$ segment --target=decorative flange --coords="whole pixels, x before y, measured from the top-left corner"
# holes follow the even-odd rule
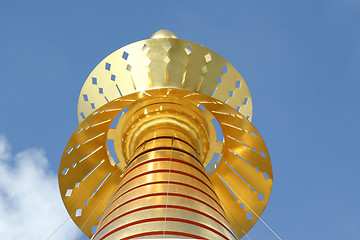
[[[151,108],[151,101],[156,99],[162,102],[174,102],[174,115],[177,108],[182,114],[193,113],[194,121],[186,117],[182,119],[190,126],[200,123],[201,127],[192,127],[193,131],[203,132],[199,136],[206,135],[208,147],[202,148],[203,164],[231,224],[235,230],[236,235],[240,238],[254,225],[266,206],[270,195],[272,184],[272,170],[269,155],[263,140],[258,132],[246,117],[231,107],[216,99],[203,94],[174,88],[170,89],[162,88],[136,92],[116,99],[104,105],[90,114],[79,126],[72,136],[64,151],[59,170],[59,182],[61,195],[68,211],[73,220],[86,235],[91,237],[113,193],[117,187],[127,163],[129,145],[120,141],[116,148],[120,148],[112,154],[109,145],[109,140],[117,141],[111,135],[118,124],[126,125],[136,111],[144,111],[161,112],[167,110],[157,107]],[[131,141],[131,137],[126,138],[129,129],[125,127],[117,130],[120,137]],[[188,112],[183,108],[176,106],[190,106]],[[134,124],[139,117],[131,120]],[[118,161],[114,160],[117,155]],[[122,118],[127,120],[122,122]]]
[[[125,96],[132,93],[150,89],[163,88],[174,88],[188,90],[210,96],[229,105],[238,111],[251,121],[252,115],[252,103],[250,94],[244,79],[232,65],[217,53],[201,45],[185,40],[177,39],[175,35],[168,31],[155,33],[152,39],[143,40],[125,46],[114,52],[101,61],[90,74],[84,84],[79,97],[78,108],[78,119],[80,124],[87,116],[101,106],[119,97]]]

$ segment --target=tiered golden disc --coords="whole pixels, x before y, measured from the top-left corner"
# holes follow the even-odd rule
[[[172,88],[183,89],[201,93],[219,100],[229,105],[241,113],[251,121],[252,115],[252,103],[250,94],[246,84],[243,78],[231,64],[218,54],[211,50],[198,44],[185,40],[174,38],[174,34],[168,33],[169,38],[157,38],[158,34],[154,34],[153,38],[136,42],[119,49],[108,56],[96,66],[87,79],[80,93],[78,105],[78,116],[79,122],[83,121],[91,112],[105,104],[115,99],[135,92],[157,88]],[[167,36],[164,33],[160,33],[161,37]]]
[[[176,238],[201,236],[206,239],[240,239],[256,222],[266,206],[270,195],[272,183],[272,169],[268,152],[261,136],[250,122],[252,109],[250,94],[242,77],[229,63],[213,51],[194,43],[178,39],[171,32],[161,31],[150,39],[134,43],[118,50],[103,60],[89,76],[81,92],[79,100],[79,125],[66,146],[59,169],[59,181],[61,196],[70,215],[79,228],[90,238],[95,233],[94,239],[130,239],[136,235],[140,238],[165,236]],[[148,191],[157,192],[164,198],[150,198],[144,202],[139,198]],[[200,172],[192,174],[194,180],[182,178],[179,174],[186,175],[189,167]],[[134,178],[135,183],[125,186],[126,182]],[[127,203],[127,199],[138,199],[136,203]],[[207,180],[210,188],[202,186]],[[205,210],[197,213],[196,207]],[[136,179],[139,175],[144,176],[142,180]],[[156,186],[152,191],[150,185]]]

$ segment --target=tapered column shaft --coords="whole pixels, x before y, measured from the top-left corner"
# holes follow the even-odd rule
[[[197,159],[197,151],[184,140],[170,136],[163,136],[150,139],[137,147],[126,171],[103,216],[93,237],[94,240],[107,239],[143,239],[156,238],[211,239],[236,239],[232,231],[210,181],[201,162]]]

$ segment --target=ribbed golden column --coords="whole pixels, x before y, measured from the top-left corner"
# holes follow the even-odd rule
[[[252,100],[245,81],[234,67],[220,55],[201,45],[178,38],[171,31],[161,30],[148,39],[132,43],[119,49],[102,60],[90,74],[84,84],[79,97],[78,108],[79,125],[72,135],[63,153],[58,176],[61,197],[70,216],[80,229],[91,239],[169,239],[173,238],[194,239],[238,239],[244,236],[257,221],[267,205],[270,196],[273,178],[270,156],[261,135],[251,123],[252,115]]]
[[[237,239],[233,233],[215,192],[202,164],[197,157],[197,152],[187,141],[171,136],[162,136],[147,140],[138,147],[120,183],[119,187],[115,192],[92,239],[96,240],[109,239],[185,238],[202,239]]]

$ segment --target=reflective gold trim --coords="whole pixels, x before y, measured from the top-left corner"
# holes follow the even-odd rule
[[[133,43],[119,49],[102,60],[90,74],[84,84],[79,97],[78,106],[78,118],[79,122],[83,121],[88,115],[108,102],[120,97],[136,92],[141,92],[149,89],[162,88],[173,88],[189,90],[210,96],[231,106],[236,109],[251,121],[252,115],[252,102],[249,90],[243,78],[231,64],[218,54],[211,50],[198,44],[185,40],[174,38],[168,33],[158,38],[144,40]]]
[[[128,167],[124,157],[115,165],[109,152],[107,144],[111,131],[109,130],[114,121],[121,111],[128,108],[127,112],[119,120],[126,119],[130,122],[139,120],[146,122],[147,117],[131,118],[132,113],[144,108],[148,102],[154,101],[167,102],[166,98],[176,102],[172,106],[186,105],[194,118],[181,118],[193,129],[203,129],[201,134],[188,134],[187,130],[181,129],[182,124],[176,126],[173,131],[168,131],[172,137],[186,138],[185,142],[192,142],[205,141],[195,136],[206,136],[209,146],[200,156],[210,178],[211,182],[229,221],[237,236],[240,237],[254,225],[257,220],[250,208],[260,216],[266,205],[270,195],[272,183],[272,172],[270,159],[265,145],[259,133],[246,118],[231,107],[215,99],[205,95],[184,90],[174,89],[154,89],[135,93],[114,100],[98,109],[82,122],[71,138],[64,152],[59,171],[59,182],[61,195],[66,207],[76,224],[90,237],[92,227],[97,226],[99,217],[102,215],[107,203],[119,185],[121,177]],[[140,135],[142,140],[136,141],[131,146],[136,147],[154,136],[165,136],[165,128],[160,128],[160,135],[149,133]],[[168,149],[149,153],[149,158],[156,156],[169,156]],[[125,132],[121,131],[119,136],[127,135],[130,140],[133,132],[129,131]],[[130,150],[123,148],[123,143],[115,146],[122,153]],[[189,158],[188,154],[172,151],[174,155]],[[178,141],[186,151],[194,151],[189,146]],[[164,107],[158,106],[158,111],[170,111]],[[215,153],[221,157],[216,161],[212,161]],[[81,209],[81,216],[74,215],[77,209]],[[214,122],[217,122],[221,131],[217,132]],[[149,181],[155,180],[156,175],[150,175]],[[182,116],[185,110],[178,109]],[[201,127],[192,126],[200,123]],[[71,190],[71,194],[67,197],[69,190]],[[165,122],[159,121],[160,126]],[[174,109],[173,120],[176,115]],[[218,137],[220,133],[224,139]],[[250,213],[251,220],[247,219]],[[88,201],[85,207],[84,201]],[[201,152],[198,150],[192,153]],[[156,128],[152,128],[154,133]]]

